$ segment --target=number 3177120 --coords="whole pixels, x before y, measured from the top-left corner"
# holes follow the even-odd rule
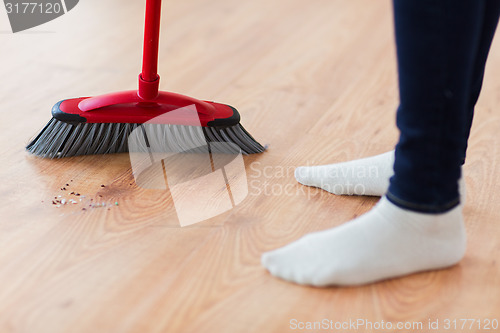
[[[474,330],[497,330],[499,327],[499,323],[498,319],[445,319],[443,328],[446,330]]]
[[[61,4],[57,2],[52,3],[48,2],[44,3],[27,2],[17,3],[11,3],[7,2],[5,4],[8,15],[12,13],[19,14],[57,14],[63,11]]]

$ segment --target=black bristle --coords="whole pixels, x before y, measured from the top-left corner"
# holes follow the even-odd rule
[[[221,153],[237,153],[241,151],[244,155],[264,152],[265,148],[260,144],[239,124],[228,127],[201,127],[165,124],[133,124],[111,123],[88,123],[70,124],[52,118],[39,134],[25,148],[32,154],[45,158],[58,158],[82,155],[87,155],[120,153],[129,151],[128,143],[129,137],[133,130],[140,126],[147,135],[147,149],[152,147],[156,150],[174,152],[207,152],[207,142],[211,149]],[[229,143],[226,145],[209,145],[214,142],[221,143]],[[135,143],[141,145],[140,141]]]

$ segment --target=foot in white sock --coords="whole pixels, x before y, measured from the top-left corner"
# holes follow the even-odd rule
[[[295,283],[319,286],[336,285],[359,285],[421,271],[444,268],[456,264],[464,256],[466,245],[466,238],[461,206],[442,214],[431,214],[419,213],[399,208],[383,197],[379,203],[369,212],[341,226],[324,231],[310,234],[282,248],[262,254],[262,263],[272,275]]]
[[[385,194],[389,185],[389,179],[393,174],[394,154],[394,150],[382,154],[366,158],[340,163],[325,165],[305,167],[298,167],[295,171],[295,177],[300,184],[317,187],[338,195],[366,195],[381,196]]]
[[[394,150],[379,155],[351,161],[326,165],[303,167],[296,168],[295,173],[296,180],[303,185],[317,187],[337,195],[356,195],[383,196],[386,192],[389,186],[389,180],[394,174],[393,168],[394,162]],[[462,177],[459,181],[459,190],[462,206],[465,202],[465,183]]]

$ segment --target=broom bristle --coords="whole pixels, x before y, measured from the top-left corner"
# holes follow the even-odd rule
[[[221,153],[236,153],[251,154],[263,152],[265,148],[259,143],[239,124],[234,126],[221,128],[213,127],[201,127],[165,124],[140,124],[118,123],[90,123],[70,124],[52,118],[37,136],[25,148],[32,154],[45,158],[58,158],[83,155],[90,155],[129,152],[129,136],[136,129],[140,127],[149,148],[153,147],[155,151],[172,152],[206,152],[207,143],[216,142],[229,144],[226,145],[213,145]]]

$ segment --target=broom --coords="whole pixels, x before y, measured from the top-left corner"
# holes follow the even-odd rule
[[[146,0],[143,64],[139,79],[138,90],[126,91],[91,97],[83,97],[63,100],[55,104],[52,110],[52,118],[36,137],[30,141],[26,148],[32,154],[46,158],[59,158],[72,156],[129,152],[128,137],[138,127],[150,126],[149,131],[156,133],[156,138],[164,138],[161,149],[179,152],[192,151],[193,146],[199,145],[201,139],[207,143],[209,152],[211,142],[228,144],[213,145],[221,148],[222,152],[250,154],[263,152],[265,148],[254,139],[240,124],[240,115],[236,109],[228,105],[202,100],[170,92],[159,91],[159,77],[157,73],[159,34],[161,10],[161,0]],[[195,112],[182,112],[194,108]],[[173,117],[164,117],[171,114]]]

